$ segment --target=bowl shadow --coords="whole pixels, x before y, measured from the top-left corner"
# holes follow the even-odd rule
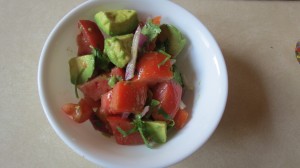
[[[262,77],[257,71],[254,65],[250,64],[245,61],[247,59],[241,59],[244,57],[250,56],[249,54],[241,55],[237,55],[229,50],[225,49],[224,48],[223,53],[227,65],[229,86],[227,104],[223,116],[217,129],[213,137],[220,139],[224,142],[239,142],[243,139],[254,136],[264,137],[266,140],[272,134],[272,130],[270,129],[271,123],[271,114],[269,110],[269,104],[267,96],[266,89],[263,83]]]

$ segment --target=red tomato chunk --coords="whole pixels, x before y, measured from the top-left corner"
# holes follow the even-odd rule
[[[103,35],[98,27],[94,22],[87,20],[81,20],[78,22],[78,26],[80,30],[80,34],[77,36],[78,54],[79,56],[89,54],[91,54],[92,50],[91,46],[92,47],[99,49],[101,51],[103,51],[104,45],[104,39]]]
[[[177,111],[178,111],[181,99],[182,93],[182,87],[177,83],[173,81],[170,81],[166,82],[160,83],[155,86],[153,90],[153,99],[159,100],[161,104],[160,104],[159,108],[162,108],[172,119],[175,116]],[[162,114],[159,114],[158,110],[155,110],[152,115],[155,120],[166,120]]]
[[[142,138],[139,132],[132,133],[125,137],[117,130],[118,127],[125,131],[128,131],[133,128],[133,126],[130,122],[129,120],[121,118],[122,117],[107,117],[107,119],[110,125],[114,136],[117,143],[123,145],[131,145],[142,144],[144,143]]]
[[[112,97],[112,90],[106,93],[101,96],[101,106],[100,106],[98,115],[101,119],[101,116],[105,116],[109,114],[110,112],[111,114],[111,106],[110,108]]]
[[[114,86],[112,94],[112,98],[110,108],[111,106],[111,113],[116,114],[125,112],[129,112],[138,113],[142,111],[146,101],[147,97],[147,92],[148,88],[147,87],[144,83],[140,82],[132,82],[120,81]]]
[[[111,89],[109,85],[108,84],[108,80],[106,75],[102,75],[95,78],[90,81],[85,83],[79,87],[79,88],[85,96],[87,96],[91,98],[95,101],[99,100],[101,97],[101,95],[107,92]]]
[[[187,111],[185,110],[179,109],[174,118],[175,126],[176,129],[178,130],[182,128],[183,128],[186,123],[188,119],[188,115],[189,116]]]
[[[69,103],[64,105],[63,105],[61,110],[68,115],[68,117],[75,121],[79,123],[81,123],[89,119],[93,112],[92,108],[89,104],[85,99],[81,99],[78,104]]]
[[[168,80],[172,79],[173,75],[171,68],[172,66],[169,59],[163,65],[159,66],[166,58],[166,57],[168,57],[161,53],[155,52],[149,52],[151,53],[147,53],[140,58],[138,62],[136,67],[137,77],[138,78],[134,80],[138,80],[146,82],[150,84],[154,84],[160,82],[168,81]]]

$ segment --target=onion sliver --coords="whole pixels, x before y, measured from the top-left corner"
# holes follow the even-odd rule
[[[127,65],[125,75],[125,80],[129,80],[133,78],[134,76],[135,67],[138,54],[139,41],[141,33],[141,28],[139,25],[134,35],[132,44],[131,53],[131,59]]]

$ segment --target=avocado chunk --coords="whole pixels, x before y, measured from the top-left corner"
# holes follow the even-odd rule
[[[71,81],[72,84],[77,85],[85,83],[92,75],[94,71],[95,64],[95,60],[94,55],[86,55],[82,56],[76,57],[70,59],[69,61],[69,65]]]
[[[147,134],[151,136],[152,140],[157,143],[165,143],[167,139],[167,125],[165,121],[145,121],[145,127]]]
[[[111,36],[122,35],[126,34],[133,33],[136,28],[137,28],[139,21],[138,22],[137,12],[134,10],[128,10],[122,9],[124,10],[105,11],[107,12],[102,11],[98,12],[94,17],[96,24],[107,34]]]
[[[104,51],[107,55],[111,62],[118,67],[121,68],[125,67],[126,64],[130,61],[131,57],[131,50],[133,38],[133,34],[126,34],[128,35],[116,36],[105,39]]]
[[[175,26],[167,24],[163,24],[162,26],[161,24],[161,32],[158,37],[159,42],[164,44],[166,52],[175,57],[182,51],[186,43],[186,40],[182,34]]]

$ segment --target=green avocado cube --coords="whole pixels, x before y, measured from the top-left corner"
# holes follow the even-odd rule
[[[186,44],[186,40],[182,34],[175,26],[167,24],[163,24],[160,28],[161,28],[161,32],[158,37],[158,41],[162,43],[166,44],[166,52],[174,57],[175,57],[182,51]]]
[[[145,121],[145,129],[147,133],[147,134],[151,136],[150,138],[157,143],[165,143],[167,140],[167,125],[165,121]]]
[[[93,74],[95,65],[95,60],[94,55],[85,55],[83,56],[75,57],[70,59],[69,61],[69,65],[71,81],[72,84],[77,85],[85,83]]]
[[[131,57],[131,50],[133,38],[133,34],[126,34],[128,35],[116,36],[109,38],[105,38],[104,52],[108,57],[113,64],[120,68],[122,68],[130,61]]]
[[[137,12],[134,10],[129,10],[121,9],[123,10],[105,11],[107,12],[102,11],[98,12],[94,17],[96,23],[100,29],[101,29],[107,34],[111,36],[122,35],[126,34],[133,33],[136,28],[137,28],[139,21],[138,22]]]

